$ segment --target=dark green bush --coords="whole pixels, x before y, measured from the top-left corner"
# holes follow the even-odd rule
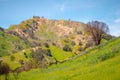
[[[44,43],[44,46],[47,48],[49,48],[49,44],[48,43]]]
[[[70,41],[67,39],[65,39],[64,42],[67,43]]]
[[[45,50],[45,54],[48,56],[52,57],[52,55],[50,49],[46,49],[48,50]]]
[[[84,48],[80,47],[79,46],[78,51],[83,51],[83,49]]]
[[[12,54],[10,57],[11,61],[14,61],[15,59],[15,58]]]
[[[24,61],[23,60],[19,60],[19,62],[22,66],[24,63]]]
[[[67,52],[72,51],[71,47],[69,45],[65,45],[63,48],[64,51],[69,51]]]
[[[9,80],[9,74],[11,70],[8,64],[1,61],[0,62],[0,75],[5,75],[5,80]]]
[[[40,62],[44,59],[44,55],[43,55],[45,51],[41,48],[36,49],[35,51],[31,50],[31,54],[32,58]]]
[[[52,45],[56,46],[56,43],[53,42]]]
[[[24,54],[25,58],[28,58],[27,54],[24,52]]]
[[[8,64],[6,63],[0,62],[0,74],[6,74],[10,72],[10,68]]]

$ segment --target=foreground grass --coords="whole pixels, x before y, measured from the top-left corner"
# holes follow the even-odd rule
[[[28,72],[23,72],[20,76],[20,80],[34,80],[32,79],[37,80],[120,80],[119,73],[120,75],[120,64],[119,59],[120,61],[120,56],[117,56],[117,57],[110,59],[106,61],[93,66],[83,67],[73,66],[69,68],[65,67],[65,66],[61,68],[61,67],[49,69],[43,70],[35,69],[37,70],[32,70]]]
[[[53,65],[45,69],[33,69],[29,71],[23,72],[18,76],[19,78],[19,80],[120,80],[120,75],[119,77],[120,71],[120,38],[118,38],[113,40],[112,40],[99,46],[96,46],[95,48],[88,50],[87,51],[82,53],[84,55],[79,55],[70,59],[70,60],[65,62],[65,63]],[[11,80],[15,80],[14,79],[11,73],[10,79],[11,77]],[[57,55],[59,60],[61,60],[61,57],[59,57],[61,54],[60,52],[59,56]],[[55,51],[53,55],[58,53],[60,51]],[[56,50],[54,49],[58,49],[54,47],[51,47],[51,49]],[[67,52],[66,54],[68,54]]]
[[[19,76],[19,79],[22,80],[54,80],[120,80],[120,75],[119,77],[120,71],[120,42],[120,38],[113,40],[108,43],[106,43],[104,44],[87,51],[86,54],[85,54],[74,59],[72,59],[62,64],[53,65],[49,67],[46,69],[34,69],[30,71],[26,72],[22,72]]]

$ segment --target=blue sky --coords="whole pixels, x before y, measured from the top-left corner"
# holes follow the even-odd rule
[[[120,34],[120,0],[0,0],[0,26],[4,28],[8,28],[11,24],[19,24],[21,21],[26,20],[30,18],[35,15],[36,16],[44,16],[45,18],[52,19],[63,19],[67,20],[69,19],[77,21],[80,21],[86,23],[90,21],[96,20],[104,22],[109,26],[110,30],[110,34],[117,36],[119,36]]]

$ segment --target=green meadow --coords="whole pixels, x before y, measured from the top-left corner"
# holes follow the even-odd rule
[[[119,38],[103,43],[100,45],[93,48],[87,50],[76,56],[72,58],[69,58],[69,60],[63,63],[54,64],[51,66],[46,67],[48,68],[40,69],[33,69],[29,71],[25,71],[19,74],[18,79],[19,80],[120,80],[120,47],[120,38]],[[54,56],[56,51],[56,53],[59,53],[59,49],[57,52],[57,48],[53,47],[51,47],[53,50]],[[10,78],[12,79],[10,80],[14,80],[14,79],[11,73]],[[60,61],[62,59],[58,57],[57,56],[56,54],[56,59],[57,57]],[[61,58],[62,56],[60,52]],[[68,54],[67,52],[66,54]]]

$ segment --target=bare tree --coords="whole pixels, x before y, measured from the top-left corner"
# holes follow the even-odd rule
[[[91,21],[93,22],[88,22],[87,25],[87,30],[90,35],[91,35],[94,42],[94,45],[99,45],[102,39],[102,38],[104,35],[105,34],[108,32],[109,32],[109,28],[108,27],[105,23],[97,21]]]

